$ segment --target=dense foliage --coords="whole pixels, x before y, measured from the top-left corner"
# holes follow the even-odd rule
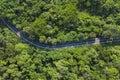
[[[1,28],[0,29],[0,74],[0,80],[116,80],[120,79],[120,54],[120,45],[117,44],[101,45],[88,46],[75,48],[58,49],[50,50],[44,50],[36,48],[33,47],[25,43],[17,38],[8,28],[3,27]]]
[[[34,40],[35,38],[44,43],[50,43],[54,44],[59,43],[63,43],[73,41],[85,40],[85,39],[97,37],[103,37],[108,39],[112,39],[117,37],[120,36],[120,1],[118,0],[33,0],[15,0],[17,1],[12,0],[8,1],[9,0],[1,0],[0,3],[1,6],[0,7],[1,14],[0,16],[5,17],[7,17],[11,22],[13,24],[18,28],[22,30],[25,34],[29,36],[29,38],[33,39]]]
[[[0,0],[0,17],[6,18],[13,24],[27,35],[33,40],[37,38],[40,41],[44,43],[52,43],[52,44],[69,42],[70,41],[75,41],[84,40],[90,38],[99,37],[103,37],[109,39],[120,37],[120,0]],[[115,43],[95,45],[89,45],[82,47],[74,47],[70,48],[58,49],[49,50],[39,49],[28,44],[21,40],[12,32],[4,25],[2,21],[0,21],[0,80],[120,80],[120,43]]]

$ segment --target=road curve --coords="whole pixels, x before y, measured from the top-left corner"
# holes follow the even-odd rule
[[[12,25],[6,20],[2,18],[1,19],[6,26],[7,24],[7,27],[19,37],[28,43],[37,47],[42,48],[49,49],[60,48],[64,48],[73,47],[82,46],[96,44],[108,43],[112,42],[116,42],[120,41],[120,38],[114,39],[112,41],[108,41],[104,39],[100,38],[95,38],[86,40],[81,42],[71,42],[62,44],[52,45],[45,44],[38,41],[34,41],[30,39],[19,30]],[[97,41],[95,40],[97,39]]]

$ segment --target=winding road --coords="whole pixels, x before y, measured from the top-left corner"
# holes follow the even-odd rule
[[[0,19],[5,23],[3,24],[7,25],[7,27],[19,37],[28,43],[37,47],[42,48],[48,49],[61,48],[75,47],[80,46],[90,45],[97,44],[107,43],[114,42],[119,42],[120,40],[120,38],[114,39],[112,41],[108,41],[104,39],[100,38],[96,38],[90,39],[84,41],[76,42],[71,42],[62,44],[52,45],[45,44],[38,41],[34,41],[30,39],[19,30],[12,25],[6,20],[2,18]]]

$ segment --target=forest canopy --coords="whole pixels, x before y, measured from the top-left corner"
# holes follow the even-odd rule
[[[35,1],[29,0],[15,0],[17,1],[11,0],[9,1],[5,0],[1,0],[0,3],[0,16],[6,18],[14,25],[26,34],[30,39],[35,40],[33,39],[38,39],[40,42],[50,44],[64,43],[67,42],[85,40],[90,38],[101,37],[102,37],[106,39],[111,39],[116,38],[120,36],[120,1],[118,0],[33,0]]]
[[[17,28],[19,29],[32,40],[37,39],[41,42],[48,44],[55,44],[68,42],[75,41],[85,40],[90,38],[101,37],[108,39],[118,38],[120,35],[120,0],[0,0],[0,17],[6,19]],[[26,43],[24,40],[22,40],[10,30],[9,30],[7,26],[3,24],[2,20],[0,19],[0,80],[120,80],[120,43],[99,44],[97,45],[88,45],[80,47],[76,47],[59,49],[53,49],[49,50],[38,48]]]

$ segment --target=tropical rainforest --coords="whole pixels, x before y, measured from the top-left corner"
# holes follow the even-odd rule
[[[6,19],[13,25],[20,30],[32,40],[38,40],[43,43],[55,45],[59,44],[63,44],[67,42],[77,42],[88,39],[92,38],[101,37],[105,39],[109,39],[111,40],[115,38],[120,38],[120,0],[0,0],[0,18]],[[22,40],[17,36],[0,20],[0,80],[120,80],[120,42],[106,44],[88,45],[80,47],[76,47],[56,49],[50,49],[52,50],[38,48],[29,44]]]

